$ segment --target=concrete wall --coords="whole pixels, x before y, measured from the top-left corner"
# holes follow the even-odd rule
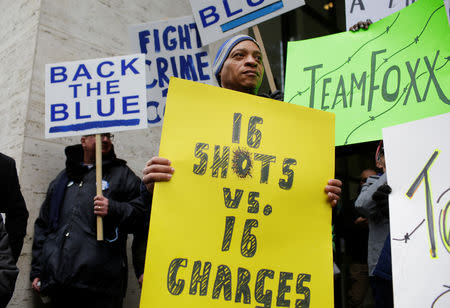
[[[35,56],[36,42],[38,27],[40,0],[29,1],[25,0],[9,1],[11,0],[0,0],[1,15],[0,22],[0,151],[15,158],[18,169],[20,169],[22,156],[26,114],[29,100],[32,78],[32,69]]]
[[[21,270],[14,295],[8,307],[16,307],[25,308],[42,306],[30,288],[29,276],[33,227],[49,183],[64,166],[64,147],[70,144],[78,143],[79,138],[44,139],[44,68],[46,63],[105,57],[128,54],[128,25],[187,15],[191,14],[189,1],[175,1],[141,0],[0,0],[1,13],[0,28],[0,151],[15,158],[17,162],[22,189],[30,214],[28,229],[22,254],[18,265]],[[151,157],[157,154],[161,130],[157,128],[143,130],[116,133],[115,146],[118,156],[128,161],[129,166],[140,176],[143,165]],[[138,307],[139,288],[130,265],[129,287],[124,307]]]

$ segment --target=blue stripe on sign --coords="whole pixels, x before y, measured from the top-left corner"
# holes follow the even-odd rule
[[[223,32],[225,32],[254,20],[269,14],[280,9],[284,6],[282,1],[279,1],[274,3],[260,9],[247,14],[236,19],[228,22],[220,26]]]
[[[81,131],[96,128],[116,127],[119,126],[136,126],[140,124],[140,119],[130,119],[128,120],[118,120],[98,121],[88,122],[84,123],[74,124],[63,126],[54,126],[49,129],[49,133],[69,132],[74,131]]]

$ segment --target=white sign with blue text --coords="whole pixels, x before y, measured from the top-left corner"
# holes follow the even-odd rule
[[[206,45],[240,31],[299,7],[305,4],[305,0],[190,0],[191,5],[194,17],[198,27],[203,45]]]
[[[102,133],[143,128],[147,128],[144,57],[143,55],[128,55],[116,57],[50,64],[46,64],[45,89],[45,137],[49,138]]]
[[[188,16],[168,20],[129,26],[129,38],[131,51],[145,54],[146,77],[148,122],[148,126],[158,126],[162,125],[165,107],[165,102],[168,90],[169,80],[172,76],[204,83],[214,85],[216,84],[212,73],[212,68],[207,47],[202,47],[199,34],[193,16]]]

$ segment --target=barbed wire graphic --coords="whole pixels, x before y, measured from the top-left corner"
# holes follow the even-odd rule
[[[352,58],[361,50],[367,45],[372,42],[378,39],[389,32],[389,31],[396,22],[400,14],[398,12],[394,20],[391,24],[391,25],[387,26],[385,31],[384,31],[376,37],[369,40],[360,46],[352,55],[347,58],[347,60],[336,68],[324,74],[317,79],[315,83],[316,84],[322,79],[326,76],[340,69],[351,62]],[[297,91],[297,93],[287,102],[291,103],[294,98],[307,92],[310,90],[311,86],[309,86],[309,87],[302,91]]]
[[[382,63],[378,65],[374,72],[376,72],[391,59],[397,55],[403,52],[412,46],[419,43],[421,38],[426,32],[432,19],[438,11],[444,8],[443,3],[433,11],[428,17],[424,25],[418,34],[413,38],[411,42],[400,48],[389,56],[384,58]],[[400,96],[396,99],[395,103],[385,110],[375,115],[369,115],[369,118],[365,120],[352,129],[347,135],[343,144],[347,145],[351,136],[362,127],[374,121],[387,113],[396,107],[408,91],[406,98],[409,96],[411,81],[404,86]],[[390,25],[379,35],[367,41],[360,46],[356,50],[352,55],[348,57],[346,61],[337,67],[322,75],[315,81],[315,85],[321,80],[327,76],[339,70],[343,67],[351,62],[352,58],[356,56],[365,46],[374,41],[389,33],[397,22],[401,13],[399,11]],[[332,109],[340,104],[346,98],[354,94],[355,85],[352,83],[350,91],[349,91],[335,103],[333,104]],[[297,91],[295,95],[287,102],[291,102],[296,98],[306,93],[311,90],[311,85],[302,91]],[[450,60],[450,55],[444,58],[445,62],[439,67],[433,70],[435,72],[440,70],[447,65]],[[416,81],[427,73],[427,71],[413,77],[415,81]]]
[[[425,221],[425,219],[423,219],[419,224],[418,226],[414,228],[414,230],[410,233],[406,233],[403,238],[392,238],[393,240],[398,241],[404,241],[405,245],[407,242],[407,241],[411,239],[411,237],[414,233]]]

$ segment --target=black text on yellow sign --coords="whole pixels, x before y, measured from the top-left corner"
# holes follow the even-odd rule
[[[193,166],[193,172],[198,175],[205,175],[208,167],[208,163],[212,155],[211,176],[217,178],[221,169],[220,178],[227,178],[230,163],[230,146],[222,146],[222,155],[220,154],[221,150],[221,145],[214,145],[213,156],[210,152],[210,146],[208,143],[198,142],[195,146],[194,156],[200,161]],[[268,180],[271,163],[275,163],[278,158],[274,155],[259,153],[255,152],[253,156],[249,150],[239,148],[232,152],[231,169],[240,178],[252,177],[255,168],[256,162],[260,162],[261,166],[259,171],[260,177],[260,183],[268,184]],[[251,116],[248,122],[248,126],[246,142],[249,148],[258,149],[262,141],[262,135],[261,130],[256,126],[263,123],[263,118],[256,116]],[[297,160],[293,158],[284,158],[281,173],[285,176],[279,179],[278,184],[280,188],[288,190],[292,187],[294,176],[293,166],[297,165]],[[233,118],[232,143],[240,144],[242,117],[242,113],[235,113]]]
[[[194,157],[199,160],[193,164],[193,173],[200,176],[209,176],[216,178],[227,178],[230,169],[235,176],[244,180],[254,176],[258,176],[260,184],[269,184],[269,175],[271,171],[271,164],[276,164],[277,156],[258,152],[263,136],[260,125],[264,124],[263,118],[258,116],[250,116],[248,121],[245,142],[249,149],[245,147],[239,147],[233,151],[226,145],[215,145],[213,150],[207,142],[196,142],[194,149]],[[273,291],[264,287],[266,279],[278,279],[278,289],[276,295],[276,307],[291,307],[290,301],[284,297],[292,291],[288,281],[294,279],[294,273],[280,271],[277,278],[274,270],[262,268],[257,271],[255,282],[251,284],[251,271],[243,267],[234,268],[220,263],[217,268],[211,295],[212,299],[218,299],[222,291],[225,301],[232,301],[234,296],[234,302],[239,303],[252,304],[252,295],[256,302],[263,305],[258,307],[271,307],[273,298]],[[253,217],[260,212],[260,193],[255,191],[246,191],[239,189],[233,190],[229,187],[223,187],[222,192],[225,207],[231,211],[244,207],[242,197],[248,195],[248,202],[247,213],[253,218],[239,217],[229,215],[225,217],[225,229],[220,247],[223,253],[230,253],[232,238],[240,240],[240,256],[247,258],[252,258],[257,254],[258,238],[251,232],[255,228],[260,227],[259,221]],[[190,295],[208,296],[208,285],[210,278],[212,264],[210,261],[190,260],[186,258],[174,258],[170,263],[167,274],[167,288],[171,295],[179,295],[184,292]],[[280,175],[277,185],[280,189],[290,190],[294,182],[295,168],[297,162],[296,158],[286,157],[283,161],[281,170],[276,170]],[[311,274],[301,273],[296,276],[294,292],[300,296],[295,301],[295,307],[310,307],[310,289],[303,283],[311,281]],[[232,132],[231,139],[232,143],[241,145],[241,138],[243,118],[241,113],[234,113],[232,121]],[[244,223],[241,236],[233,236],[236,222],[240,218]],[[188,271],[191,277],[188,289],[185,280],[176,277],[179,271]],[[272,206],[268,204],[261,209],[264,216],[269,216],[272,212]],[[233,277],[236,282],[235,288],[231,288]],[[232,272],[236,272],[237,276],[233,276]],[[207,172],[209,167],[212,172]]]

